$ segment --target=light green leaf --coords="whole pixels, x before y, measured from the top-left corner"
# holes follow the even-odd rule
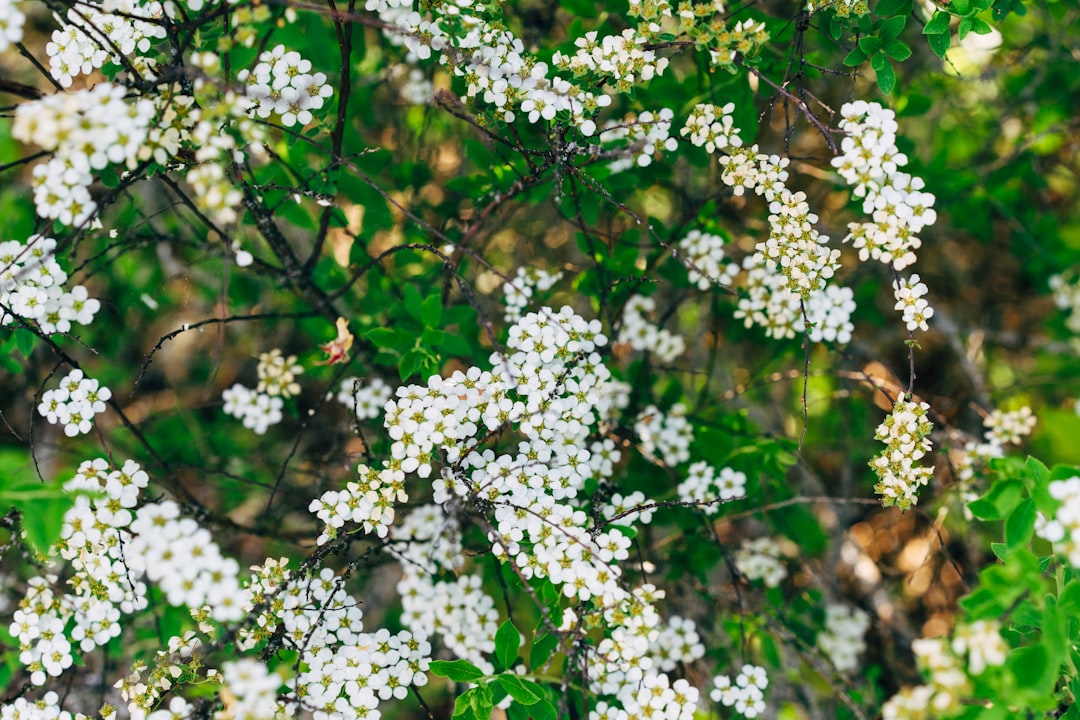
[[[431,661],[429,668],[430,672],[438,676],[447,678],[456,682],[474,682],[479,679],[485,677],[485,674],[473,664],[465,660],[458,659],[451,661]]]
[[[951,14],[944,11],[937,11],[926,24],[923,29],[923,34],[928,35],[932,35],[948,33],[950,28]]]
[[[515,701],[525,705],[533,705],[539,702],[543,697],[544,693],[542,688],[535,683],[523,679],[511,673],[508,673],[497,677],[497,681]]]

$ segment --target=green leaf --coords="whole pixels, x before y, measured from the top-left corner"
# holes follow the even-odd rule
[[[475,717],[479,720],[489,720],[493,711],[494,702],[491,688],[487,685],[482,685],[469,691],[471,694],[470,703]]]
[[[909,46],[904,42],[897,40],[887,46],[884,51],[888,56],[897,61],[901,62],[907,59],[911,56],[912,52]]]
[[[877,34],[883,44],[887,44],[898,37],[903,30],[906,24],[907,16],[896,16],[883,21],[879,27]]]
[[[1035,500],[1027,499],[1020,504],[1010,515],[1005,524],[1005,537],[1006,545],[1011,549],[1028,543],[1034,530],[1036,514]]]
[[[531,670],[536,671],[546,663],[558,645],[558,636],[554,634],[547,634],[534,638],[529,657]]]
[[[410,347],[414,344],[414,338],[407,333],[402,331],[389,328],[377,327],[366,331],[363,336],[372,342],[376,347],[383,348],[390,348],[402,352]]]
[[[990,25],[978,17],[972,16],[971,19],[971,30],[977,34],[983,35],[991,33],[992,29]]]
[[[21,525],[29,542],[38,553],[47,554],[50,548],[60,539],[65,513],[74,503],[72,498],[64,497],[54,497],[34,500],[21,506]]]
[[[398,366],[400,379],[403,381],[418,373],[422,368],[426,367],[431,356],[427,351],[421,348],[412,348],[404,354]]]
[[[882,48],[883,44],[877,37],[869,36],[863,36],[858,43],[858,47],[868,56],[872,56]]]
[[[830,19],[828,32],[830,37],[834,40],[839,40],[843,33],[844,26],[839,17],[833,15]]]
[[[404,287],[403,292],[404,307],[411,316],[417,320],[422,320],[423,314],[422,304],[423,300],[418,289],[414,286],[410,284]]]
[[[468,661],[459,659],[451,661],[431,661],[429,668],[430,672],[438,676],[447,678],[456,682],[474,682],[479,679],[485,677],[485,673]]]
[[[1028,456],[1026,460],[1026,464],[1031,474],[1032,479],[1037,487],[1047,487],[1050,480],[1050,471],[1045,464],[1036,458]]]
[[[24,328],[16,328],[13,332],[13,336],[15,347],[25,358],[29,359],[38,337],[32,332]]]
[[[442,344],[446,338],[446,334],[444,331],[427,327],[423,332],[421,336],[421,343],[427,347],[436,347]]]
[[[969,504],[969,509],[979,518],[985,520],[994,520],[1006,518],[1022,501],[1025,493],[1023,482],[1017,479],[1008,479],[995,482],[983,497]]]
[[[856,47],[844,58],[843,63],[845,66],[852,67],[858,66],[866,60],[868,56],[858,47]]]
[[[912,0],[880,0],[874,9],[875,14],[882,17],[887,17],[902,14],[906,15],[910,13],[912,8]]]
[[[928,36],[928,43],[932,51],[940,58],[944,59],[951,43],[951,34],[947,33],[932,35]]]
[[[433,294],[424,299],[421,309],[421,319],[424,325],[429,328],[438,328],[442,314],[442,300],[439,294]]]
[[[962,41],[969,33],[973,28],[973,21],[971,17],[962,17],[957,30],[958,38]]]
[[[497,681],[515,701],[525,705],[533,705],[539,702],[544,696],[543,689],[537,684],[519,677],[511,673],[507,673],[497,677]]]
[[[952,0],[951,7],[956,14],[965,15],[971,11],[971,0]]]
[[[546,700],[544,700],[535,704],[530,707],[532,720],[558,720],[558,714],[553,704]]]
[[[943,11],[937,11],[926,24],[923,29],[923,34],[928,35],[945,34],[949,33],[950,23],[952,17],[950,13]]]
[[[475,716],[472,707],[472,689],[458,696],[455,700],[454,710],[452,718],[466,720],[475,720]]]
[[[874,68],[876,73],[877,81],[880,90],[885,94],[889,94],[894,90],[896,83],[896,78],[895,73],[889,61],[882,56],[875,56],[882,58],[881,66]]]
[[[496,658],[503,668],[511,669],[517,659],[521,635],[509,617],[501,624],[496,633],[495,640],[495,654]]]

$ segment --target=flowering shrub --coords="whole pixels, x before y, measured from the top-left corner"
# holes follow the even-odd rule
[[[1069,1],[982,0],[773,3],[423,0],[0,0],[0,366],[0,719],[137,720],[316,718],[581,719],[1079,717],[1080,415],[1075,369],[1080,293],[1076,269],[1075,73],[1060,70],[1080,31]]]

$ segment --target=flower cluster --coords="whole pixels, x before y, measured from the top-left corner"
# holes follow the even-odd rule
[[[283,44],[259,54],[258,62],[251,71],[243,70],[238,75],[238,80],[246,84],[246,92],[250,102],[250,110],[257,118],[266,119],[276,114],[284,127],[305,126],[314,120],[313,111],[322,110],[326,100],[334,93],[323,72],[312,73],[312,63],[297,52],[287,50]]]
[[[460,540],[460,524],[457,518],[446,514],[443,508],[434,504],[426,504],[415,509],[406,516],[403,521],[390,529],[390,536],[394,543],[389,546],[389,551],[399,558],[405,567],[419,568],[433,576],[441,569],[459,570],[465,561]]]
[[[1072,272],[1053,275],[1049,279],[1049,285],[1052,291],[1054,301],[1058,308],[1067,311],[1066,325],[1073,333],[1080,334],[1080,279]]]
[[[851,240],[861,260],[875,259],[900,271],[916,261],[915,251],[922,245],[918,233],[936,221],[935,196],[922,190],[925,186],[922,179],[898,170],[907,164],[907,157],[898,150],[895,143],[898,126],[893,111],[885,109],[879,104],[856,101],[842,106],[840,127],[847,135],[841,143],[842,154],[832,160],[832,164],[847,183],[853,186],[855,196],[863,198],[863,209],[873,220],[868,223],[850,223],[847,240]]]
[[[1080,567],[1080,477],[1073,477],[1066,479],[1052,481],[1049,486],[1049,493],[1060,504],[1053,518],[1047,519],[1040,512],[1036,524],[1036,535],[1054,544],[1055,552],[1063,553],[1074,567]]]
[[[714,689],[709,693],[712,699],[726,707],[733,707],[735,712],[747,718],[755,718],[764,713],[767,708],[764,698],[764,691],[768,685],[768,675],[763,667],[745,664],[733,682],[728,674],[714,677]]]
[[[514,278],[503,284],[504,301],[506,305],[505,318],[508,323],[520,321],[523,312],[536,292],[548,292],[563,276],[562,272],[551,273],[545,270],[531,268],[519,267]]]
[[[1004,456],[1005,446],[1019,444],[1023,438],[1032,432],[1037,420],[1030,408],[1025,405],[1016,411],[1003,411],[996,408],[983,419],[984,432],[983,441],[970,440],[965,443],[954,464],[958,480],[964,482],[969,481],[993,459]],[[976,496],[969,488],[967,494],[972,501]]]
[[[916,464],[932,449],[928,436],[934,427],[927,417],[928,404],[900,397],[894,405],[893,411],[876,430],[875,438],[886,444],[886,449],[870,461],[870,466],[880,480],[875,486],[875,492],[881,496],[884,508],[893,505],[905,510],[918,501],[917,490],[928,483],[933,474],[933,468]]]
[[[98,208],[88,192],[94,180],[93,171],[100,171],[111,165],[134,169],[146,141],[156,113],[155,104],[147,99],[126,100],[127,89],[105,82],[87,90],[50,95],[38,100],[21,104],[16,108],[12,134],[17,139],[36,144],[53,153],[49,160],[34,167],[33,174],[34,198],[38,216],[56,220],[65,225],[81,226],[89,221]]]
[[[167,501],[143,505],[135,513],[130,529],[133,536],[124,550],[130,572],[143,575],[158,585],[171,605],[199,609],[209,605],[209,616],[220,622],[236,621],[243,615],[243,601],[238,573],[240,568],[234,559],[224,556],[208,531],[191,518],[180,517],[180,507],[175,502]]]
[[[24,243],[13,241],[0,241],[0,326],[15,322],[16,317],[36,323],[42,332],[48,334],[70,332],[73,323],[89,326],[100,308],[100,301],[90,297],[85,286],[76,285],[69,290],[63,288],[69,276],[55,259],[56,240],[35,234]]]
[[[136,73],[141,78],[152,77],[156,69],[154,60],[145,56],[154,41],[166,38],[166,29],[159,21],[163,5],[159,2],[143,2],[139,0],[113,0],[100,10],[89,3],[80,4],[80,8],[70,8],[60,24],[60,28],[52,32],[51,42],[46,45],[51,76],[64,88],[71,87],[73,79],[83,75],[88,75],[110,63]]]
[[[617,342],[628,343],[635,350],[651,352],[663,362],[672,362],[685,352],[685,343],[682,337],[649,322],[644,315],[654,312],[656,305],[654,298],[636,295],[629,299],[624,307],[622,315],[622,325]]]
[[[927,680],[927,684],[903,689],[887,701],[882,708],[883,720],[925,720],[948,716],[951,712],[961,708],[963,699],[970,693],[972,686],[969,676],[982,674],[988,666],[1004,664],[1008,647],[1001,636],[999,622],[981,620],[958,628],[951,643],[947,638],[924,638],[913,641],[912,646],[917,663]]]
[[[255,392],[275,397],[279,396],[286,399],[292,397],[300,392],[300,384],[294,379],[303,372],[303,367],[296,362],[296,355],[284,357],[280,349],[275,348],[271,351],[260,354],[257,368],[258,384]]]
[[[835,11],[837,16],[845,18],[853,15],[858,16],[869,14],[870,10],[867,0],[807,0],[805,10],[809,12],[815,12],[819,10],[830,9]]]
[[[586,76],[597,79],[603,78],[620,92],[627,92],[640,82],[648,82],[654,77],[662,75],[668,64],[668,58],[657,55],[654,50],[643,48],[645,39],[633,28],[626,28],[620,34],[598,37],[598,31],[587,32],[584,36],[575,39],[576,50],[573,55],[566,55],[558,50],[552,59],[552,64],[561,70],[571,72],[575,78]]]
[[[830,284],[804,298],[790,290],[783,276],[769,270],[761,256],[752,255],[743,259],[743,267],[747,274],[742,279],[742,287],[745,292],[740,295],[734,315],[735,319],[742,319],[746,327],[758,326],[763,328],[768,336],[777,339],[789,339],[806,332],[812,342],[828,341],[843,344],[850,342],[854,328],[851,317],[856,308],[853,289]]]
[[[646,407],[639,415],[634,427],[639,439],[641,452],[646,457],[674,468],[690,458],[689,448],[693,440],[693,428],[686,416],[687,408],[682,404],[675,404],[668,413],[664,413],[653,405]]]
[[[148,478],[138,465],[128,460],[120,470],[110,470],[108,463],[101,459],[82,463],[76,475],[63,486],[76,499],[65,515],[60,538],[54,550],[71,565],[65,584],[72,590],[61,594],[57,576],[32,577],[8,632],[20,643],[20,662],[28,669],[33,685],[43,685],[49,677],[57,677],[73,663],[74,646],[87,653],[121,634],[120,613],[129,613],[147,607],[146,585],[126,567],[123,542],[130,538],[128,530],[140,489],[146,487]]]
[[[821,650],[840,672],[851,672],[859,666],[858,658],[866,647],[864,635],[869,625],[869,616],[865,611],[845,605],[837,604],[828,604],[826,610],[824,630],[819,634],[817,641]]]
[[[285,708],[278,702],[277,693],[282,684],[281,677],[270,671],[264,663],[253,658],[243,658],[223,664],[221,673],[223,684],[219,692],[223,700],[224,709],[215,714],[215,720],[229,720],[233,718],[269,718],[278,716]]]
[[[650,656],[656,669],[661,672],[669,672],[676,669],[679,664],[689,664],[705,656],[705,647],[697,631],[694,621],[678,616],[672,616],[667,622],[658,624],[657,629],[658,633],[650,648]]]
[[[741,498],[746,497],[745,487],[747,480],[745,473],[724,467],[717,476],[713,467],[703,460],[692,464],[689,468],[687,478],[676,488],[680,501],[701,506],[705,514],[712,515],[719,512],[720,504]]]
[[[300,386],[295,377],[303,372],[303,367],[296,363],[296,356],[284,357],[279,348],[260,354],[257,368],[258,384],[254,390],[238,383],[225,390],[222,395],[224,402],[223,410],[227,414],[241,420],[244,426],[261,435],[271,426],[280,422],[283,418],[284,400],[294,396],[300,392]]]
[[[19,0],[0,0],[0,52],[4,52],[8,47],[21,41],[22,37],[22,29],[25,22],[25,16],[19,8]]]
[[[933,309],[924,297],[928,290],[927,286],[921,282],[918,274],[914,274],[906,279],[898,279],[894,292],[896,302],[894,309],[903,312],[902,318],[909,332],[919,329],[924,331],[928,330],[927,320],[934,315]]]
[[[454,580],[438,581],[433,577],[413,569],[408,571],[396,587],[402,599],[402,623],[419,637],[437,637],[458,657],[468,660],[487,673],[494,669],[486,656],[495,650],[495,636],[498,626],[498,613],[491,597],[482,590],[479,576],[463,575]]]
[[[337,401],[345,406],[355,413],[357,419],[362,420],[374,419],[378,417],[386,403],[393,396],[393,389],[380,378],[373,378],[369,383],[365,384],[358,377],[352,377],[342,380],[339,391],[336,397]]]
[[[1030,407],[1024,406],[1014,411],[1004,411],[997,409],[991,412],[989,416],[984,419],[985,436],[988,443],[1000,445],[1015,445],[1021,443],[1023,438],[1030,434],[1034,430],[1037,420]]]
[[[626,496],[617,493],[613,494],[609,501],[604,503],[602,511],[605,518],[615,524],[629,526],[635,523],[646,525],[651,522],[653,514],[653,508],[641,509],[649,504],[643,492],[635,491]]]
[[[47,419],[50,424],[63,424],[65,435],[72,437],[90,432],[95,415],[105,412],[107,402],[111,397],[110,389],[100,385],[98,381],[85,376],[82,370],[76,369],[61,379],[59,387],[45,392],[38,407],[39,414]]]
[[[689,142],[698,147],[704,147],[711,154],[730,148],[738,148],[742,146],[742,140],[734,123],[732,114],[735,109],[734,103],[718,106],[708,103],[699,103],[693,107],[680,133],[683,136],[688,136]]]
[[[6,703],[0,708],[0,719],[5,720],[73,720],[73,715],[68,711],[60,709],[60,696],[54,691],[49,691],[37,703],[22,696],[15,698],[12,702]],[[2,3],[6,0],[0,0],[0,21],[2,21],[4,9]],[[0,42],[4,37],[0,35]],[[0,24],[0,30],[4,29]],[[4,46],[0,46],[1,52]]]
[[[334,538],[346,523],[355,523],[368,533],[373,533],[385,538],[394,519],[396,502],[403,502],[408,499],[404,487],[405,472],[388,465],[379,472],[362,464],[358,468],[361,480],[348,483],[346,489],[340,491],[330,490],[310,503],[309,510],[322,520],[325,527],[318,539],[318,544],[322,545]]]
[[[260,393],[245,386],[240,383],[236,383],[222,393],[224,404],[223,409],[226,414],[240,419],[245,427],[253,430],[258,434],[264,434],[269,427],[280,422],[283,418],[284,401],[280,396],[276,397]]]
[[[762,580],[767,587],[777,587],[787,576],[787,569],[783,562],[783,552],[779,543],[770,537],[761,537],[744,543],[736,552],[734,556],[734,562],[740,573],[750,580]]]
[[[608,123],[600,133],[600,139],[607,144],[619,143],[624,146],[607,152],[617,157],[608,165],[612,173],[619,172],[635,167],[646,167],[650,165],[657,153],[661,150],[672,152],[678,148],[678,139],[670,136],[671,125],[674,114],[672,110],[665,108],[654,114],[650,111],[628,116],[621,121]]]
[[[740,270],[739,265],[734,263],[724,263],[725,255],[724,249],[725,241],[720,235],[708,233],[693,229],[677,245],[680,259],[686,266],[690,281],[703,291],[708,290],[714,284],[729,287]]]
[[[810,209],[804,192],[791,192],[786,186],[789,160],[761,154],[757,145],[744,148],[731,118],[732,104],[718,108],[710,103],[695,106],[682,131],[695,145],[704,146],[713,154],[720,154],[723,182],[733,188],[735,194],[740,195],[749,188],[769,202],[770,235],[768,239],[757,244],[756,249],[769,271],[783,275],[787,289],[803,298],[823,289],[839,265],[839,250],[827,248],[828,238],[820,235],[813,227],[819,218]]]

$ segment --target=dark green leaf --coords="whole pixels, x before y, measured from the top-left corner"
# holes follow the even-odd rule
[[[496,658],[503,668],[508,669],[512,668],[517,659],[521,639],[520,633],[509,618],[501,624],[496,633],[495,640],[495,654]]]
[[[912,52],[908,45],[901,41],[898,40],[885,47],[885,53],[894,60],[901,62],[907,59],[911,56]]]
[[[887,17],[902,14],[906,15],[911,12],[912,6],[912,0],[880,0],[874,9],[875,14],[882,17]]]
[[[856,47],[844,58],[843,62],[844,66],[853,67],[857,66],[866,60],[868,56],[858,47]]]
[[[458,660],[449,661],[432,661],[429,666],[430,672],[438,676],[447,678],[456,682],[473,682],[486,676],[483,672],[473,664],[465,660]]]
[[[884,60],[880,68],[875,68],[877,79],[877,83],[881,91],[886,94],[890,94],[896,86],[896,78],[895,73],[891,65],[887,59],[882,59]]]
[[[414,344],[414,339],[402,331],[386,328],[379,327],[368,330],[364,333],[364,337],[371,341],[376,347],[383,348],[389,348],[402,351],[410,347]]]
[[[884,20],[879,27],[877,34],[883,44],[887,44],[898,37],[903,30],[906,24],[907,16],[896,16]]]
[[[948,50],[948,46],[953,40],[953,36],[950,36],[948,32],[945,32],[940,35],[933,35],[926,39],[930,46],[930,50],[938,57],[944,58]]]
[[[536,671],[546,663],[555,649],[558,645],[558,636],[554,634],[548,634],[534,638],[530,652],[530,669]]]
[[[859,39],[858,46],[867,56],[872,56],[882,48],[883,42],[876,37],[870,36],[866,36]]]
[[[416,320],[421,321],[423,316],[423,300],[418,289],[414,286],[410,284],[405,286],[403,290],[403,294],[404,306],[407,312]]]
[[[37,336],[29,330],[22,328],[16,328],[13,333],[14,344],[17,350],[22,354],[24,358],[29,358],[33,350],[35,344],[37,340]]]
[[[421,348],[413,348],[406,352],[403,356],[398,366],[400,379],[403,381],[418,373],[422,368],[426,366],[430,358],[430,354]]]
[[[529,707],[530,708],[532,720],[558,720],[558,715],[554,706],[548,700],[543,700]]]

